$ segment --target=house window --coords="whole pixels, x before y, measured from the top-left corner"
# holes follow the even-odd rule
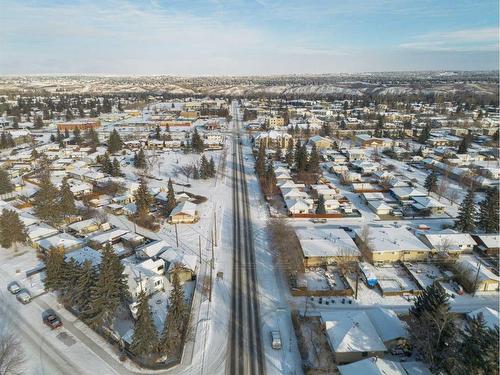
[[[155,286],[157,286],[161,284],[161,280],[157,280],[156,282],[155,280]]]

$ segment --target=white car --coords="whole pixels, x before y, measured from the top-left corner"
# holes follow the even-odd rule
[[[28,304],[31,300],[31,296],[27,290],[26,289],[22,289],[24,290],[19,291],[16,295],[17,300],[23,304]]]
[[[280,332],[278,331],[271,331],[272,347],[273,349],[277,349],[278,350],[282,348],[282,344]]]
[[[7,288],[10,293],[15,294],[19,293],[21,290],[21,289],[20,285],[16,282],[13,282],[9,284]]]

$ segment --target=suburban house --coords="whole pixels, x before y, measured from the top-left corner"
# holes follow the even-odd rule
[[[36,241],[58,234],[58,230],[42,222],[43,223],[35,224],[31,225],[26,228],[27,238],[28,236],[28,242],[36,248]]]
[[[181,283],[192,280],[195,276],[197,271],[197,264],[198,260],[197,256],[190,254],[185,254],[181,253],[179,249],[170,247],[158,256],[165,262],[165,273],[170,281],[172,281],[172,277],[175,272],[177,274]]]
[[[414,235],[404,227],[396,227],[392,226],[382,227],[374,227],[370,226],[365,229],[355,229],[356,235],[355,242],[360,246],[367,246],[369,250],[368,255],[370,263],[391,263],[399,261],[423,261],[427,259],[431,251],[427,246]]]
[[[285,199],[285,203],[289,214],[293,215],[296,214],[305,214],[309,213],[313,210],[314,206],[314,201],[311,199],[297,198],[293,198],[291,199]]]
[[[85,220],[76,222],[68,225],[68,230],[76,235],[83,236],[95,232],[99,230],[107,230],[111,229],[110,224],[108,223],[101,223],[97,220],[92,218]]]
[[[317,150],[330,149],[333,145],[333,141],[327,138],[319,136],[320,135],[315,135],[308,140],[308,144],[312,146],[316,146]]]
[[[448,229],[440,232],[428,233],[423,233],[418,237],[435,252],[445,252],[448,254],[452,254],[457,256],[462,253],[472,253],[474,247],[477,244],[470,234],[464,233],[460,233],[454,230]]]
[[[498,291],[500,284],[500,277],[496,275],[488,268],[484,265],[479,262],[473,255],[465,255],[458,258],[457,264],[461,266],[465,270],[468,272],[468,276],[471,282],[476,282],[477,287],[477,291],[481,292],[484,291]]]
[[[135,249],[135,254],[138,259],[148,259],[152,258],[154,259],[158,257],[162,253],[170,247],[164,240],[154,241],[143,245]]]
[[[432,215],[440,215],[445,213],[446,206],[435,199],[429,196],[412,196],[411,199],[413,200],[412,207],[415,211],[420,212],[426,212]]]
[[[338,366],[338,369],[341,375],[418,375],[432,375],[432,374],[426,365],[422,362],[417,361],[399,362],[388,360],[383,358],[371,357],[352,363],[346,365]]]
[[[67,233],[58,233],[56,235],[38,240],[36,243],[36,248],[40,249],[41,251],[46,252],[53,248],[64,250],[64,252],[69,252],[76,249],[80,248],[84,245],[84,241],[71,235]]]
[[[356,261],[360,259],[361,255],[356,245],[350,236],[342,229],[334,229],[322,230],[314,228],[301,228],[296,230],[296,234],[299,240],[303,255],[303,262],[305,267],[313,267],[323,265],[333,264],[346,261]]]
[[[197,210],[197,205],[193,203],[188,201],[184,201],[179,203],[171,212],[168,219],[170,223],[174,224],[183,223],[193,223],[199,220],[199,216]]]
[[[499,326],[500,319],[500,315],[499,311],[493,309],[486,306],[483,306],[466,314],[467,319],[470,320],[479,316],[477,315],[482,315],[482,317],[485,321],[486,326],[490,328],[490,329],[494,329]]]
[[[500,234],[475,234],[477,235],[472,235],[477,244],[477,249],[488,255],[498,255],[500,252]]]

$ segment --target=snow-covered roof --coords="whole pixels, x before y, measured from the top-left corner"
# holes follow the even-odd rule
[[[68,224],[68,228],[78,232],[90,226],[97,225],[97,223],[95,219],[91,218],[89,219],[88,219],[73,223],[69,225]]]
[[[325,322],[326,330],[332,350],[336,353],[361,352],[369,352],[386,351],[387,349],[365,311],[357,310],[350,310],[348,311],[337,311],[329,313],[322,313],[322,320]]]
[[[482,241],[484,245],[488,248],[496,248],[500,247],[500,235],[498,234],[479,234],[475,236]]]
[[[346,365],[338,366],[338,369],[341,375],[408,375],[404,368],[400,363],[384,359],[383,358],[371,357]]]
[[[83,248],[70,252],[65,255],[65,260],[74,259],[78,264],[82,264],[86,261],[90,261],[94,267],[100,264],[102,257],[101,253],[90,247],[83,247]]]
[[[467,316],[469,319],[477,317],[480,313],[485,321],[486,325],[490,328],[494,329],[495,326],[500,326],[500,315],[499,311],[493,309],[488,307],[484,306],[480,308],[467,313]]]
[[[324,257],[347,256],[359,256],[361,255],[356,245],[350,236],[342,229],[334,229],[322,230],[315,228],[300,228],[295,230],[305,257]]]
[[[460,248],[463,246],[475,246],[476,243],[470,234],[464,233],[450,233],[446,232],[444,233],[427,233],[423,235],[432,246],[438,250],[444,247],[449,247],[451,251],[455,248]]]
[[[385,252],[408,251],[430,251],[430,249],[414,235],[404,227],[369,227],[369,240],[370,246],[373,252]],[[357,235],[361,236],[363,229],[355,229]]]
[[[62,248],[66,249],[74,247],[79,245],[83,245],[83,241],[69,234],[65,233],[59,233],[55,235],[47,238],[42,239],[38,241],[39,246],[44,249],[49,249],[53,247],[58,248]]]
[[[406,187],[395,187],[391,189],[392,193],[399,198],[404,197],[408,197],[413,198],[418,196],[423,197],[427,196],[427,193],[424,192],[418,189],[412,187],[408,187],[404,186]]]
[[[58,231],[54,228],[42,222],[42,223],[31,225],[26,228],[26,231],[29,238],[33,241],[41,238],[48,237],[58,233]]]
[[[184,254],[178,249],[170,247],[160,255],[160,258],[166,261],[170,264],[168,269],[170,270],[175,267],[176,264],[180,264],[192,271],[196,271],[197,260],[197,256],[189,254]]]
[[[158,241],[152,242],[139,247],[134,251],[138,252],[142,252],[149,257],[154,257],[158,255],[169,248],[169,246],[164,240],[160,240]]]
[[[90,240],[99,243],[104,243],[109,242],[123,236],[124,235],[129,232],[129,231],[122,229],[116,228],[105,232],[101,232],[89,237]]]
[[[381,339],[385,342],[397,339],[404,338],[408,337],[408,333],[403,322],[401,321],[393,310],[377,307],[378,308],[368,309],[367,313]]]
[[[174,208],[170,214],[170,216],[174,216],[178,214],[182,214],[191,216],[195,216],[196,215],[196,211],[197,205],[193,203],[188,201],[185,201],[180,203]]]
[[[479,265],[480,265],[479,260],[472,255],[462,255],[457,262],[459,264],[469,271],[471,275],[478,275],[478,280],[483,281],[491,280],[500,281],[500,277],[496,275],[485,266],[482,264],[479,270],[479,273],[477,273]]]
[[[443,208],[446,206],[433,198],[428,196],[412,196],[412,200],[416,203],[411,204],[415,207],[419,209],[434,208]]]

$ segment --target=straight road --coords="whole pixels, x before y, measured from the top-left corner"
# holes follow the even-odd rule
[[[227,374],[265,374],[264,358],[261,337],[261,326],[259,312],[259,303],[254,244],[247,186],[245,178],[245,170],[242,149],[240,143],[240,116],[238,107],[233,103],[233,117],[235,132],[233,139],[233,161],[232,166],[233,194],[233,267],[229,347],[229,360],[227,368]]]

